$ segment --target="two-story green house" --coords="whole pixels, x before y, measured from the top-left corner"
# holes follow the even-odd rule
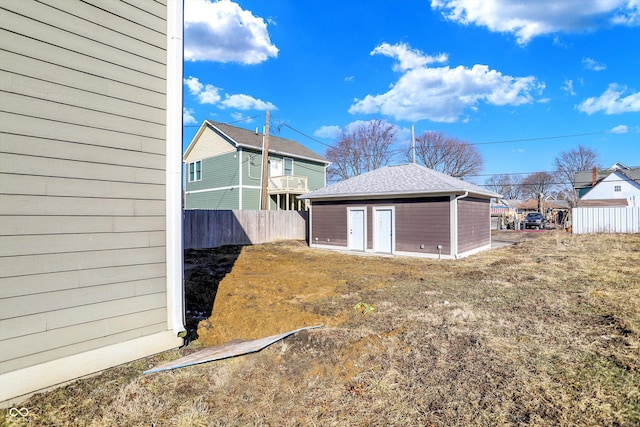
[[[205,120],[190,143],[183,157],[186,170],[185,209],[238,210],[260,210],[262,184],[262,151],[265,134],[209,120]],[[329,162],[321,156],[297,142],[271,135],[269,139],[267,174],[267,210],[306,210],[308,205],[297,197],[309,192],[326,186],[326,169]]]

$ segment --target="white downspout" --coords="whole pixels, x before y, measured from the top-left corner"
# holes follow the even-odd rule
[[[186,330],[184,324],[183,251],[183,218],[182,195],[182,145],[183,65],[183,0],[168,0],[167,5],[167,94],[166,117],[166,242],[167,294],[167,318],[168,326],[177,336],[182,337],[186,336]]]
[[[451,217],[451,223],[450,227],[451,231],[451,254],[454,259],[458,259],[458,200],[459,200],[468,196],[468,190],[464,194],[453,198],[451,202],[451,211],[450,209]]]
[[[243,170],[242,163],[243,165],[242,158],[242,152],[241,147],[237,152],[238,157],[239,179],[239,189],[238,193],[239,201],[238,205],[240,210],[244,209],[243,208]]]

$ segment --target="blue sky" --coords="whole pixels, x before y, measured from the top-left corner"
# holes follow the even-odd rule
[[[413,122],[416,136],[431,129],[476,145],[484,158],[484,169],[473,181],[481,184],[492,174],[521,174],[554,170],[553,161],[559,153],[582,145],[595,150],[604,167],[619,161],[629,166],[640,166],[640,0],[405,0],[401,1],[379,0],[268,0],[185,0],[184,143],[185,148],[204,119],[209,119],[251,129],[264,127],[266,109],[271,110],[272,124],[280,123],[278,136],[296,140],[322,155],[340,130],[362,121],[382,118],[402,129],[393,148],[400,153],[410,146],[410,129]],[[401,154],[395,162],[406,162]]]

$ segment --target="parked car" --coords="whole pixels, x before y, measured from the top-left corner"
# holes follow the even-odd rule
[[[524,223],[525,223],[525,229],[531,228],[542,229],[544,224],[544,220],[542,214],[538,212],[531,212],[526,215]]]

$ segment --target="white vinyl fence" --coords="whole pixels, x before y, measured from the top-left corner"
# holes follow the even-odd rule
[[[281,240],[306,240],[308,212],[302,211],[268,211],[236,210],[184,210],[184,249],[193,249],[213,248],[225,245],[244,245],[264,243]]]
[[[640,233],[640,207],[604,207],[600,208],[590,207],[572,209],[572,231],[574,234],[597,233]]]

